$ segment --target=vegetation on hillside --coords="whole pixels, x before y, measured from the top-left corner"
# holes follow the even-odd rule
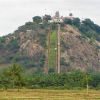
[[[49,27],[51,30],[51,42],[50,47],[49,64],[50,69],[51,67],[51,72],[53,71],[55,66],[56,66],[56,54],[57,36],[56,32],[57,28],[56,24],[52,24],[48,23],[48,20],[52,19],[50,15],[45,15],[42,20],[41,16],[37,16],[33,17],[33,22],[26,22],[25,25],[20,26],[13,34],[8,34],[7,36],[1,37],[0,38],[0,64],[8,64],[17,63],[21,64],[24,68],[28,69],[29,68],[37,68],[42,71],[45,64],[45,52],[40,52],[36,53],[36,55],[33,55],[29,56],[28,53],[30,53],[35,49],[31,49],[35,43],[35,45],[37,44],[45,51],[45,48],[47,48],[46,41],[47,43],[47,35]],[[82,35],[83,36],[79,37],[76,38],[80,38],[81,45],[83,42],[83,45],[88,45],[82,40],[83,38],[87,39],[87,37],[90,38],[90,42],[91,46],[92,44],[95,40],[100,41],[100,26],[96,25],[94,22],[89,19],[82,20],[82,21],[78,18],[72,18],[74,19],[66,18],[64,20],[64,24],[61,25],[61,32],[63,32],[63,30],[64,26],[69,25],[69,24],[75,28],[79,29],[78,30]],[[61,59],[61,65],[65,66],[66,69],[68,65],[70,68],[70,65],[75,61],[71,61],[75,59],[76,59],[77,62],[77,57],[70,56],[71,60],[70,61],[66,61],[66,60],[63,56]],[[72,44],[70,43],[68,44],[61,38],[61,46],[64,48],[61,48],[61,52],[68,51],[72,46],[73,48],[73,42]],[[100,48],[98,45],[96,48],[96,52],[92,52],[97,56],[94,57],[100,56],[98,54],[98,52]],[[83,59],[77,52],[74,54],[77,54],[79,59],[83,60]],[[87,60],[89,67],[94,67],[96,66],[92,66],[88,60]],[[86,59],[88,54],[84,51],[85,53],[81,55],[85,55]],[[95,62],[93,59],[93,64],[99,66],[99,64],[95,64]],[[21,47],[25,47],[26,45],[26,48],[22,49],[22,52],[19,51],[21,51]],[[100,62],[97,60],[100,58],[96,58],[96,61],[96,62]],[[20,32],[24,33],[20,36]],[[21,42],[21,37],[23,38]],[[29,48],[28,46],[31,44],[31,45]],[[65,30],[66,32],[68,31],[66,30]],[[35,50],[38,51],[38,49]],[[73,41],[72,39],[71,41]],[[27,44],[28,42],[29,44]],[[35,71],[37,71],[36,69]],[[63,40],[63,43],[62,41]],[[30,43],[29,42],[30,40]]]
[[[82,20],[82,22],[79,18],[75,18],[72,20],[68,18],[65,18],[64,21],[65,24],[69,24],[74,26],[78,28],[82,34],[82,35],[87,36],[87,37],[96,39],[96,40],[100,41],[100,26],[99,26],[89,19]]]

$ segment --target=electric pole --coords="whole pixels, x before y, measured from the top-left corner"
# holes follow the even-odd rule
[[[59,75],[60,71],[60,24],[58,22],[57,27],[58,25],[57,38],[57,72]]]
[[[49,59],[50,47],[50,28],[48,28],[47,35],[47,41],[46,45],[47,43],[46,54],[45,66],[44,70],[45,74],[48,74],[49,66]]]
[[[49,68],[49,61],[50,59],[49,60],[50,52],[50,38],[51,30],[50,32],[51,28],[49,28],[48,33],[48,70]]]

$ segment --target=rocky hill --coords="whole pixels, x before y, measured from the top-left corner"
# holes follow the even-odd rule
[[[67,61],[68,66],[66,67],[71,68],[69,67],[75,68],[79,68],[83,70],[86,69],[90,68],[91,70],[91,68],[95,69],[100,70],[100,51],[97,47],[98,43],[97,45],[96,42],[91,42],[91,39],[90,39],[86,37],[82,37],[82,36],[79,31],[79,30],[76,29],[71,26],[67,25],[65,28],[65,30],[68,32],[62,32],[62,41],[61,39],[62,47],[63,51],[62,51],[61,55],[65,61],[66,63]],[[65,66],[64,67],[65,69]]]
[[[90,19],[87,19],[81,22],[79,18],[69,19],[66,18],[65,17],[64,22],[61,26],[61,33],[60,31],[61,37],[61,68],[62,72],[65,72],[69,70],[75,69],[79,69],[83,70],[85,69],[100,70],[100,27],[92,22]],[[6,36],[0,37],[0,67],[2,67],[2,64],[8,64],[17,63],[21,65],[25,68],[27,69],[31,69],[34,71],[41,70],[43,72],[46,61],[46,57],[47,39],[48,29],[51,28],[51,33],[57,30],[57,28],[56,24],[47,24],[47,19],[41,24],[37,22],[29,22],[25,23],[25,25],[19,27],[13,34],[9,34]]]

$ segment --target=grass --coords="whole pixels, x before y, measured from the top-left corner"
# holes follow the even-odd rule
[[[56,65],[56,52],[55,48],[57,48],[57,33],[54,31],[53,31],[50,36],[50,48],[49,61],[49,68],[54,68]]]
[[[34,90],[30,89],[23,89],[21,90],[14,90],[0,91],[0,100],[100,100],[100,91],[93,90],[89,90],[89,92],[87,95],[86,90],[54,90],[38,89],[32,89]]]

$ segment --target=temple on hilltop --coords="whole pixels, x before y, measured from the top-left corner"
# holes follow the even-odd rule
[[[55,16],[53,16],[51,20],[48,21],[51,23],[63,23],[63,22],[65,18],[73,20],[75,18],[72,13],[69,13],[69,16],[65,17],[61,16],[60,15],[59,11],[56,11]]]
[[[55,16],[55,18],[59,18],[60,16],[59,11],[56,11]]]
[[[60,16],[59,11],[56,11],[55,16],[51,18],[53,19],[49,20],[50,23],[63,23],[63,20]]]

